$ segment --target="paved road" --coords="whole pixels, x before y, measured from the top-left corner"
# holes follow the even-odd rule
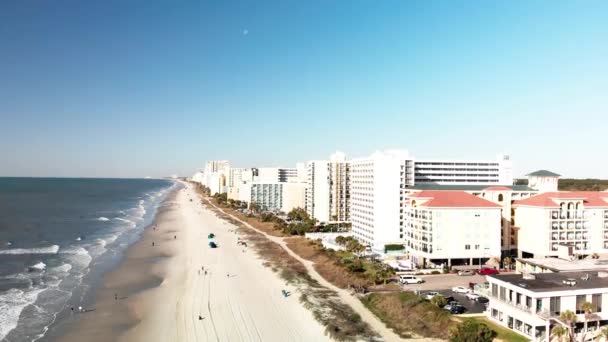
[[[444,274],[440,275],[417,276],[426,282],[420,284],[403,285],[405,289],[425,291],[428,290],[441,290],[450,289],[456,286],[463,286],[468,287],[470,282],[477,283],[484,283],[486,277],[481,275],[465,276],[459,276],[455,274]]]

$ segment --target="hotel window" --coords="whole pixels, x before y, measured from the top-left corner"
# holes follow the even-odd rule
[[[470,245],[466,244],[468,245],[465,245],[465,250],[470,250]]]
[[[560,307],[561,298],[559,297],[550,297],[550,311],[552,314],[559,315],[561,310]]]
[[[581,306],[586,300],[586,296],[584,295],[577,295],[576,298],[576,314],[583,314],[585,313]]]
[[[594,312],[601,312],[602,310],[601,303],[602,305],[602,294],[593,294],[592,296],[592,300],[591,302],[594,308]]]

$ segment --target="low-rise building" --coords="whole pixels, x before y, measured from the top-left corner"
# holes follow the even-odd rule
[[[608,254],[608,192],[574,191],[563,191],[561,192],[547,192],[514,202],[515,214],[514,223],[518,230],[518,249],[519,257],[530,258],[555,257],[559,256],[559,246],[571,246],[574,255],[580,258],[594,254],[603,255]]]
[[[485,199],[477,197],[464,191],[437,191],[427,190],[415,192],[405,196],[401,217],[405,223],[404,238],[406,245],[406,249],[412,261],[419,266],[423,266],[429,261],[436,265],[443,264],[449,266],[453,264],[464,265],[483,264],[492,258],[500,259],[501,253],[500,237],[501,233],[501,206]]]
[[[560,314],[566,311],[571,311],[577,315],[577,323],[573,326],[577,341],[585,333],[585,341],[593,341],[600,328],[608,324],[608,272],[599,272],[577,272],[493,275],[485,277],[489,284],[489,299],[487,314],[490,319],[503,326],[536,341],[548,341],[547,337],[554,326],[566,324],[560,318]],[[582,304],[586,302],[591,303],[591,312],[585,312]],[[587,322],[588,331],[584,331],[585,321]]]
[[[571,272],[579,271],[578,272],[608,271],[608,260],[604,259],[586,258],[588,259],[564,258],[517,258],[515,261],[515,269],[517,273],[548,273]]]
[[[500,237],[500,241],[502,252],[502,257],[507,256],[516,255],[517,249],[517,230],[512,228],[514,220],[514,211],[512,207],[512,203],[518,200],[525,199],[540,193],[536,190],[524,185],[492,186],[488,187],[481,185],[449,185],[427,184],[417,184],[404,190],[402,198],[402,207],[408,207],[407,195],[423,191],[463,191],[501,206],[501,213],[502,217],[500,222],[502,233]],[[404,222],[403,218],[401,224],[403,227]]]

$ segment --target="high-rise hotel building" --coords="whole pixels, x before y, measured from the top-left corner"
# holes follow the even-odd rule
[[[344,153],[337,152],[330,157],[330,160],[310,161],[306,164],[307,174],[306,201],[306,211],[312,217],[322,222],[345,222],[350,220],[349,210],[350,202],[350,163],[346,161]]]
[[[355,237],[362,243],[368,246],[375,252],[383,253],[385,244],[402,243],[403,231],[400,227],[401,193],[403,189],[414,184],[414,162],[409,156],[407,151],[395,150],[377,152],[366,158],[352,160],[350,167],[350,201],[351,205],[350,216],[352,224],[352,231]]]

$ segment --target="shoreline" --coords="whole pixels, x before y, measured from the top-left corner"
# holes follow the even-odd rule
[[[196,341],[206,340],[257,341],[329,341],[324,328],[299,301],[297,296],[286,298],[281,294],[283,290],[295,290],[274,272],[253,252],[239,246],[235,226],[221,219],[212,211],[202,205],[190,183],[179,182],[180,186],[168,196],[159,208],[153,223],[146,228],[139,241],[130,246],[118,266],[106,274],[96,292],[94,310],[76,316],[54,340],[71,342],[76,341]],[[207,235],[212,232],[216,234],[215,240],[219,248],[209,248]]]
[[[158,207],[154,218],[150,224],[145,227],[139,239],[128,247],[119,261],[94,284],[93,293],[89,294],[93,300],[88,312],[82,314],[76,313],[59,324],[52,333],[43,337],[43,341],[47,340],[72,341],[81,341],[83,336],[95,340],[114,340],[120,335],[137,325],[139,320],[133,309],[133,298],[140,294],[161,284],[166,273],[167,259],[174,255],[175,251],[171,244],[156,244],[155,249],[147,248],[153,241],[168,240],[168,236],[160,239],[153,227],[157,226],[164,218],[171,209],[172,203],[183,186],[179,186],[172,190]],[[114,294],[118,295],[116,301]],[[132,272],[137,269],[137,273]]]

